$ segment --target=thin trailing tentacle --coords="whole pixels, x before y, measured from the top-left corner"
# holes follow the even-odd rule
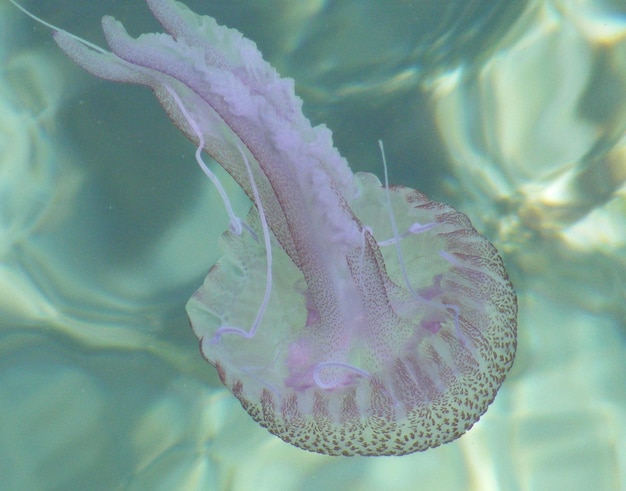
[[[249,331],[246,331],[238,327],[222,326],[216,332],[212,341],[217,343],[223,334],[236,334],[248,339],[253,338],[262,320],[267,307],[272,289],[272,249],[270,233],[266,218],[265,212],[258,189],[255,183],[250,164],[243,150],[239,146],[238,148],[246,166],[261,223],[263,233],[266,256],[266,286],[264,296],[254,321]]]

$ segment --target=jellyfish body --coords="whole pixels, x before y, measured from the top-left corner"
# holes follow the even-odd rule
[[[169,34],[148,34],[133,40],[118,22],[106,16],[102,23],[112,53],[96,50],[61,30],[54,39],[69,56],[93,74],[111,80],[149,85],[179,129],[229,171],[254,202],[246,221],[249,231],[226,231],[221,240],[224,255],[209,272],[201,288],[192,297],[186,307],[204,357],[216,368],[222,381],[254,419],[278,437],[301,448],[330,455],[400,455],[441,445],[462,435],[479,419],[495,396],[513,362],[516,343],[516,297],[497,250],[474,229],[465,215],[444,204],[432,202],[419,192],[401,186],[386,190],[373,174],[353,173],[333,145],[330,131],[322,126],[312,127],[303,114],[291,80],[280,78],[253,44],[236,31],[218,25],[212,18],[195,14],[179,3],[171,0],[148,0],[148,5]]]
[[[276,242],[273,248],[273,292],[261,324],[253,338],[227,334],[216,339],[214,333],[225,325],[251,326],[265,288],[265,248],[250,235],[226,233],[222,238],[224,256],[210,271],[202,287],[190,298],[187,308],[205,358],[217,367],[220,378],[255,420],[282,439],[301,448],[331,455],[400,455],[434,447],[460,437],[479,419],[495,396],[514,358],[516,301],[501,260],[493,246],[473,229],[467,217],[446,205],[429,201],[421,193],[404,187],[391,188],[392,204],[400,230],[408,230],[415,223],[434,223],[428,231],[408,235],[399,240],[414,294],[406,287],[393,243],[379,248],[375,240],[392,236],[385,204],[385,190],[372,174],[356,174],[361,190],[349,204],[357,219],[375,232],[362,247],[374,249],[375,267],[384,267],[380,285],[370,278],[374,275],[362,265],[366,251],[358,251],[346,260],[355,275],[340,279],[342,285],[351,280],[363,294],[357,304],[345,307],[357,313],[345,329],[329,332],[320,327],[323,320],[301,272]],[[254,208],[248,221],[261,233]]]

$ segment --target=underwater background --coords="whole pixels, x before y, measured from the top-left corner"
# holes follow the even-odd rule
[[[148,89],[110,83],[92,77],[68,60],[52,40],[51,33],[4,0],[0,4],[0,421],[0,490],[434,490],[626,490],[626,3],[616,0],[473,1],[327,0],[187,0],[187,6],[245,34],[283,76],[293,77],[307,117],[332,128],[335,143],[354,170],[383,174],[377,139],[384,140],[391,183],[411,186],[464,212],[501,252],[519,298],[518,351],[515,364],[486,415],[464,436],[442,447],[403,457],[343,458],[306,453],[283,442],[255,424],[201,356],[183,307],[220,254],[216,243],[229,222],[218,194],[194,162],[195,147],[172,125]],[[108,13],[122,21],[133,35],[161,30],[142,0],[33,0],[22,4],[47,21],[105,47],[99,19]],[[241,215],[250,204],[238,187],[216,167]]]

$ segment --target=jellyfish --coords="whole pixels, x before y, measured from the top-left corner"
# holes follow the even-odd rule
[[[186,308],[203,357],[216,369],[220,379],[255,421],[286,442],[306,450],[331,455],[402,455],[431,448],[451,441],[466,433],[489,407],[513,363],[516,346],[517,298],[497,249],[475,230],[467,217],[446,204],[435,202],[412,188],[384,185],[370,173],[354,173],[333,144],[331,131],[323,125],[313,127],[304,115],[291,78],[281,78],[253,43],[236,30],[221,26],[211,17],[196,14],[174,0],[147,0],[148,6],[167,32],[130,37],[120,23],[107,15],[101,22],[111,53],[57,28],[53,38],[69,57],[95,76],[114,81],[141,84],[150,87],[176,126],[197,146],[196,159],[208,176],[214,178],[202,158],[203,151],[226,169],[247,194],[253,204],[244,220],[231,214],[231,227],[221,236],[222,257],[209,271],[202,286],[193,294]]]

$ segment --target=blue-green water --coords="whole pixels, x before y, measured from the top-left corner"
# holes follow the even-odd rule
[[[219,382],[213,368],[202,359],[183,307],[218,256],[217,239],[229,223],[220,200],[193,160],[194,147],[171,124],[147,89],[112,84],[90,77],[61,55],[48,32],[5,2],[0,5],[0,282],[0,490],[196,490],[415,490],[626,490],[626,337],[624,300],[626,296],[626,9],[618,1],[445,2],[348,1],[241,1],[189,2],[189,6],[245,33],[284,75],[293,77],[306,114],[315,123],[326,122],[353,169],[381,173],[376,139],[384,139],[392,182],[414,187],[465,212],[502,252],[519,297],[519,342],[516,362],[493,405],[469,434],[443,447],[401,458],[330,458],[294,449],[257,426]],[[105,12],[117,16],[135,34],[159,29],[142,1],[88,3],[35,1],[26,5],[43,18],[104,46],[98,20]],[[241,214],[249,206],[245,198],[224,178]]]

